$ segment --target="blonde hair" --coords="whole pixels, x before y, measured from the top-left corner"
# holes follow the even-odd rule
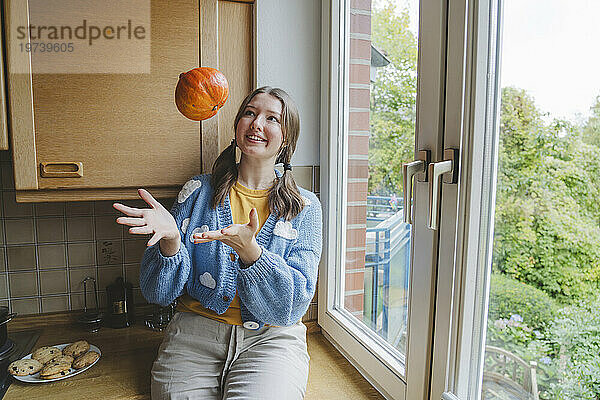
[[[264,93],[274,96],[282,103],[282,111],[281,122],[283,141],[276,159],[275,164],[289,164],[296,147],[300,129],[299,113],[295,104],[291,97],[282,89],[265,86],[255,90],[246,97],[241,104],[234,121],[234,134],[248,104],[258,93]],[[284,172],[269,190],[268,201],[270,211],[276,213],[278,217],[290,220],[297,216],[304,207],[304,202],[292,174],[288,173],[288,169],[284,167]],[[236,145],[235,140],[218,156],[213,165],[211,183],[214,190],[212,201],[213,208],[223,203],[231,188],[236,182],[238,175],[238,167],[236,163]]]

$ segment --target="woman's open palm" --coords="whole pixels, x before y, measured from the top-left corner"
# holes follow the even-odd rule
[[[163,239],[176,241],[180,239],[180,234],[173,215],[156,200],[149,192],[144,189],[138,189],[138,194],[151,208],[144,209],[129,207],[119,203],[114,203],[113,207],[119,211],[127,215],[127,217],[120,217],[115,221],[120,224],[130,226],[129,232],[133,234],[153,234],[146,246],[151,246]]]

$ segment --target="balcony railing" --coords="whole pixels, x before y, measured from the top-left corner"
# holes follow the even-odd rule
[[[365,269],[371,269],[371,303],[369,308],[370,320],[371,325],[376,332],[389,342],[396,346],[399,342],[405,326],[401,323],[395,323],[391,333],[389,324],[390,318],[389,312],[391,291],[390,282],[390,273],[394,273],[395,281],[394,288],[404,293],[408,292],[408,277],[410,261],[410,225],[403,222],[402,213],[402,202],[392,198],[380,196],[367,196],[367,230],[365,265]],[[398,316],[395,321],[403,321],[406,314]],[[399,311],[407,313],[403,306]],[[379,304],[379,298],[383,300],[380,308]],[[396,287],[399,281],[401,281],[401,287]]]

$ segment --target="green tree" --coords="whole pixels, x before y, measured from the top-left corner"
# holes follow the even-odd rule
[[[372,12],[372,42],[375,47],[387,56],[391,63],[379,70],[371,89],[371,105],[369,153],[369,193],[385,194],[400,193],[402,186],[402,164],[413,159],[416,105],[416,91],[417,39],[409,29],[409,14],[407,9],[399,10],[393,3],[381,4],[375,3]]]
[[[600,193],[600,148],[583,142],[580,128],[564,121],[556,120],[551,123],[544,122],[531,97],[523,90],[505,87],[502,91],[498,182],[496,212],[496,222],[493,267],[495,271],[507,274],[518,280],[535,286],[562,302],[571,302],[585,297],[600,286],[600,227],[600,207],[597,200]]]
[[[600,147],[600,96],[597,96],[594,103],[590,109],[591,115],[584,125],[582,135],[584,142]]]
[[[600,335],[600,314],[598,310],[600,306],[600,298],[593,297],[568,307],[561,310],[552,327],[552,337],[557,341],[561,348],[563,356],[561,362],[561,378],[555,389],[555,398],[567,400],[574,399],[586,399],[595,400],[600,398]]]

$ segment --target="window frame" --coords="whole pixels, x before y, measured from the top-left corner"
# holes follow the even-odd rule
[[[340,243],[344,243],[345,210],[345,190],[341,190],[343,174],[337,170],[338,165],[347,165],[342,145],[347,126],[345,111],[348,107],[348,93],[342,91],[349,87],[347,65],[349,39],[348,0],[338,0],[322,5],[321,136],[320,148],[321,170],[320,182],[324,219],[324,246],[320,269],[318,305],[318,321],[324,335],[376,389],[389,399],[425,398],[430,393],[431,354],[433,342],[433,330],[437,249],[438,232],[426,229],[428,184],[415,182],[414,220],[411,250],[410,283],[409,293],[420,293],[416,301],[409,300],[409,323],[405,365],[389,355],[391,346],[359,323],[347,311],[333,308],[341,293],[336,293],[336,276],[340,276],[345,252],[340,251]],[[418,87],[415,149],[430,149],[434,160],[442,157],[443,109],[446,64],[445,59],[447,12],[445,2],[436,3],[420,0],[419,31],[428,33],[419,37]],[[421,255],[415,265],[414,260],[417,254]]]
[[[341,272],[341,267],[344,263],[344,252],[339,251],[340,244],[345,242],[345,231],[339,227],[345,225],[346,215],[336,206],[341,202],[346,205],[346,190],[342,190],[343,173],[336,168],[341,163],[346,171],[347,161],[346,149],[340,145],[348,128],[348,122],[344,111],[348,109],[348,95],[347,91],[349,75],[346,69],[349,55],[349,8],[349,1],[341,0],[322,3],[321,107],[320,176],[321,197],[324,219],[324,246],[320,266],[320,275],[318,287],[318,322],[322,329],[323,334],[373,386],[387,398],[404,399],[404,390],[398,391],[398,382],[405,384],[402,377],[405,372],[404,366],[392,357],[386,357],[391,349],[389,344],[381,342],[374,333],[357,324],[354,317],[347,311],[334,308],[334,304],[339,302],[343,287],[343,279],[341,291],[336,291],[336,278]],[[345,328],[352,325],[354,332]],[[352,348],[352,355],[345,349]],[[337,190],[329,190],[334,184]]]
[[[434,337],[431,398],[438,399],[443,392],[451,392],[461,399],[478,400],[481,395],[481,388],[492,254],[498,155],[500,111],[500,63],[502,15],[502,0],[459,0],[450,4],[449,13],[454,23],[449,25],[448,40],[448,71],[446,96],[445,147],[461,146],[458,203],[442,198],[442,209],[440,223],[442,235],[455,234],[456,242],[453,249],[440,249],[438,264],[438,296]]]

